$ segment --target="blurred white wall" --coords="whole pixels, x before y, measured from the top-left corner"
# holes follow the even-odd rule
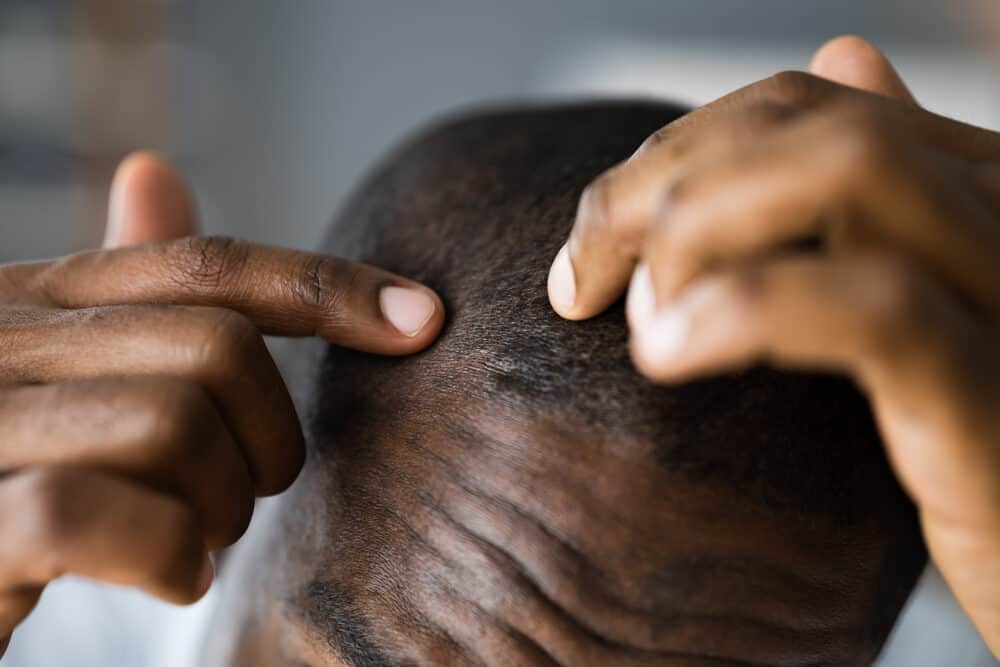
[[[620,34],[596,34],[585,38],[567,39],[551,52],[540,66],[533,83],[533,90],[542,95],[609,95],[614,96],[649,95],[680,100],[695,105],[706,103],[742,86],[784,69],[802,69],[809,61],[814,45],[787,43],[731,43],[723,49],[706,41],[656,40]],[[952,45],[929,47],[902,44],[886,46],[886,50],[921,104],[934,112],[980,126],[1000,129],[1000,60],[987,51]]]

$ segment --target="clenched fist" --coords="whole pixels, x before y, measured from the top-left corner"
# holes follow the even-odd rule
[[[431,290],[384,271],[335,258],[217,238],[194,238],[193,210],[186,190],[169,166],[151,155],[137,155],[123,163],[114,183],[107,246],[122,246],[51,261],[0,266],[0,536],[0,656],[14,627],[30,612],[46,583],[68,572],[135,587],[173,602],[193,602],[209,588],[214,573],[208,551],[232,544],[247,527],[256,496],[278,493],[294,480],[304,460],[303,438],[294,407],[261,335],[321,336],[336,344],[387,355],[414,353],[435,339],[444,319],[441,303]]]

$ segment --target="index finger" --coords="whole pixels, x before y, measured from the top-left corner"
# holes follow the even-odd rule
[[[885,110],[930,147],[979,163],[1000,151],[1000,134],[938,116],[906,101],[895,100],[798,71],[786,71],[737,90],[674,121],[650,136],[633,156],[601,176],[584,190],[568,241],[556,257],[550,270],[548,287],[551,306],[564,318],[577,320],[592,317],[611,305],[625,291],[647,230],[657,218],[668,190],[691,152],[705,153],[707,144],[723,152],[744,141],[754,141],[759,130],[848,97]],[[724,132],[731,127],[741,127],[738,134]]]
[[[162,304],[220,307],[238,311],[253,321],[264,334],[285,336],[320,336],[335,344],[373,353],[392,355],[410,354],[427,346],[437,335],[444,321],[444,308],[438,296],[425,286],[371,266],[331,256],[262,245],[220,237],[191,237],[167,242],[73,255],[56,261],[14,266],[16,273],[8,279],[20,287],[22,300],[69,309],[111,305]]]
[[[673,121],[649,137],[633,156],[603,174],[586,188],[580,199],[575,219],[566,244],[553,262],[548,285],[551,304],[562,317],[577,320],[592,317],[605,309],[624,293],[636,263],[646,231],[658,217],[665,195],[678,172],[686,164],[683,158],[693,151],[706,152],[706,148],[724,152],[739,142],[752,141],[757,133],[795,114],[806,102],[804,89],[812,83],[800,83],[799,73],[780,75],[736,91]],[[835,84],[804,74],[800,75],[823,90],[835,88]],[[734,116],[742,119],[739,125],[729,122]],[[784,98],[778,91],[789,90]]]

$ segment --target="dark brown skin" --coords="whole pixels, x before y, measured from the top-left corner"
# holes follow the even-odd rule
[[[750,87],[673,125],[621,169],[622,205],[633,225],[588,223],[589,190],[568,256],[577,279],[572,306],[556,288],[552,298],[563,315],[585,319],[622,293],[640,257],[649,265],[649,286],[631,291],[635,354],[641,370],[661,382],[749,363],[763,356],[783,364],[844,368],[871,391],[900,476],[920,505],[935,556],[989,641],[996,643],[998,551],[996,428],[987,404],[994,394],[988,286],[995,237],[946,233],[926,214],[897,237],[878,199],[857,194],[873,184],[938,204],[957,232],[980,231],[969,207],[996,212],[996,135],[930,116],[909,102],[892,103],[793,73]],[[412,286],[399,277],[327,258],[212,239],[168,241],[192,233],[187,196],[167,167],[145,156],[126,165],[119,181],[109,244],[152,244],[0,269],[0,335],[5,339],[0,426],[13,444],[0,455],[0,491],[5,545],[0,553],[1,632],[9,632],[30,610],[46,582],[68,571],[137,587],[176,602],[196,599],[211,581],[207,549],[232,543],[247,523],[254,495],[278,492],[290,483],[302,462],[301,432],[289,399],[259,334],[321,335],[335,342],[391,355],[416,351],[432,341],[444,318],[439,302],[414,337],[399,334],[378,313],[380,286]],[[310,502],[339,497],[340,511],[361,517],[389,554],[407,554],[413,540],[365,503],[383,493],[389,506],[406,483],[418,478],[435,503],[400,506],[425,540],[465,567],[425,560],[403,591],[369,593],[363,604],[391,624],[383,643],[429,665],[497,660],[513,664],[657,664],[688,667],[740,663],[715,654],[775,665],[809,656],[837,664],[860,664],[866,656],[850,641],[829,641],[853,630],[873,588],[823,567],[859,550],[822,525],[806,539],[784,533],[780,523],[656,470],[602,455],[599,445],[558,425],[518,424],[514,416],[495,432],[511,459],[530,462],[509,478],[487,476],[481,453],[441,450],[442,462],[415,468],[404,447],[376,470],[342,469],[332,481],[313,465],[231,561],[210,665],[341,664],[284,604],[329,558],[340,555],[340,583],[392,581],[378,569],[396,567],[350,548],[357,536],[322,534],[338,523],[303,524]],[[727,570],[677,599],[644,600],[647,571],[627,548],[641,548],[653,564],[690,551],[729,563],[737,553],[779,564],[789,583],[782,596],[753,596],[760,575]],[[815,206],[815,158],[846,152],[821,172],[836,176],[821,201],[860,204],[871,229],[848,224],[835,259],[808,260],[805,267],[771,255],[772,242],[814,235],[816,227],[776,224],[845,211]],[[739,327],[719,326],[727,336],[694,335],[711,349],[684,348],[684,366],[663,351],[664,316],[643,314],[679,302],[705,280],[728,281],[687,306],[711,313],[685,318],[700,326],[738,314]],[[713,205],[730,189],[754,206],[762,237],[721,257],[705,257],[705,243],[676,246],[667,220],[689,220],[692,240],[713,221],[725,240],[746,240]],[[883,62],[856,44],[832,64],[817,56],[817,72],[846,83],[902,98],[906,90]],[[679,599],[736,625],[691,625],[679,656],[655,626]],[[532,555],[544,596],[502,565],[503,558],[473,538],[489,530],[491,542]],[[563,537],[555,544],[504,513],[516,500]],[[477,508],[449,476],[452,469],[490,488],[497,499]],[[566,545],[611,571],[628,567],[619,581],[603,581],[564,558]],[[398,612],[408,604],[435,618],[451,635],[423,635]],[[975,178],[913,183],[913,166],[940,177],[938,166],[958,163]],[[774,642],[731,615],[735,604],[773,622]],[[871,285],[869,269],[889,288],[872,294],[892,315],[880,317],[856,285]],[[700,519],[698,531],[671,515],[666,499]],[[743,261],[759,261],[751,292],[726,287],[747,285]],[[578,236],[584,229],[608,233],[588,252]],[[518,623],[545,641],[548,654],[525,642]],[[585,626],[569,624],[545,602],[554,599]],[[786,175],[772,189],[754,181],[762,174]],[[435,577],[453,586],[454,596],[443,595]],[[978,374],[955,376],[972,359]],[[808,281],[815,268],[829,269],[821,281]],[[659,208],[665,192],[674,193],[669,210]],[[810,321],[809,337],[790,325]],[[791,200],[793,215],[772,215]],[[824,595],[802,594],[815,585]]]
[[[480,422],[494,440],[488,450],[456,441],[443,432],[423,434],[421,449],[390,435],[363,460],[342,459],[335,470],[319,460],[307,465],[296,484],[256,519],[246,539],[237,546],[223,576],[220,601],[202,665],[244,667],[355,667],[330,649],[323,634],[308,623],[301,592],[314,576],[329,578],[353,596],[393,664],[466,665],[741,667],[748,665],[867,665],[874,656],[864,638],[868,609],[878,596],[869,573],[841,566],[846,561],[878,562],[883,545],[870,527],[853,526],[848,534],[816,519],[807,527],[746,502],[731,489],[689,480],[650,463],[639,451],[647,443],[603,442],[590,432],[503,413],[491,404],[492,420]]]
[[[622,455],[622,442],[605,448],[588,433],[570,430],[566,424],[531,424],[523,415],[503,415],[495,429],[496,457],[484,457],[482,450],[461,449],[444,434],[420,437],[430,452],[415,453],[410,444],[389,438],[377,448],[365,440],[361,460],[347,458],[335,470],[314,460],[290,493],[281,497],[228,561],[205,665],[291,666],[344,664],[302,617],[301,590],[314,576],[327,576],[354,595],[360,608],[376,620],[377,641],[395,658],[408,658],[417,664],[653,664],[677,667],[760,664],[869,664],[874,648],[857,636],[867,627],[864,612],[879,595],[872,571],[845,576],[840,562],[876,563],[879,540],[857,530],[846,545],[843,534],[821,523],[802,531],[758,512],[721,491],[694,484]],[[699,578],[651,582],[650,571],[690,555],[717,565]],[[534,586],[499,553],[496,544],[530,567]],[[486,502],[457,485],[455,475],[488,491]],[[430,617],[439,627],[429,629],[413,623],[414,616]],[[529,518],[511,518],[510,504],[524,508]],[[421,410],[432,421],[445,411]],[[351,443],[349,432],[336,434],[340,443]],[[664,591],[661,600],[648,597],[649,591]],[[741,570],[739,555],[751,563]],[[419,490],[428,501],[414,502]]]
[[[439,300],[429,289],[378,269],[329,257],[223,239],[195,237],[194,210],[186,189],[170,166],[152,155],[135,155],[122,164],[114,183],[106,249],[52,261],[0,266],[0,432],[4,433],[0,461],[0,524],[0,656],[14,627],[31,611],[46,584],[67,572],[138,588],[174,603],[198,600],[212,583],[213,565],[208,552],[233,544],[247,528],[256,496],[278,493],[291,485],[303,464],[304,448],[298,417],[261,335],[320,336],[338,344],[390,356],[420,351],[436,337],[445,316]]]
[[[765,361],[784,368],[838,370],[850,375],[869,395],[897,475],[917,505],[931,555],[988,644],[1000,655],[1000,426],[995,405],[1000,392],[1000,311],[1000,134],[937,116],[920,109],[885,57],[867,42],[851,37],[831,41],[814,57],[812,74],[785,72],[733,93],[660,130],[635,155],[594,182],[583,195],[573,232],[550,273],[549,297],[558,313],[573,320],[592,317],[621,295],[628,285],[632,351],[638,370],[657,382],[680,382]],[[819,253],[789,255],[788,244],[818,238],[825,244]]]

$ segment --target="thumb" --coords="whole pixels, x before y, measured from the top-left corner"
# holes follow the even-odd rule
[[[863,38],[848,35],[835,38],[824,44],[813,56],[810,66],[810,73],[838,83],[914,104],[917,102],[891,63],[875,46]]]
[[[196,234],[197,225],[193,202],[188,188],[174,168],[162,158],[152,153],[134,153],[126,158],[119,166],[114,177],[111,189],[108,221],[103,246],[109,248],[168,240]]]

